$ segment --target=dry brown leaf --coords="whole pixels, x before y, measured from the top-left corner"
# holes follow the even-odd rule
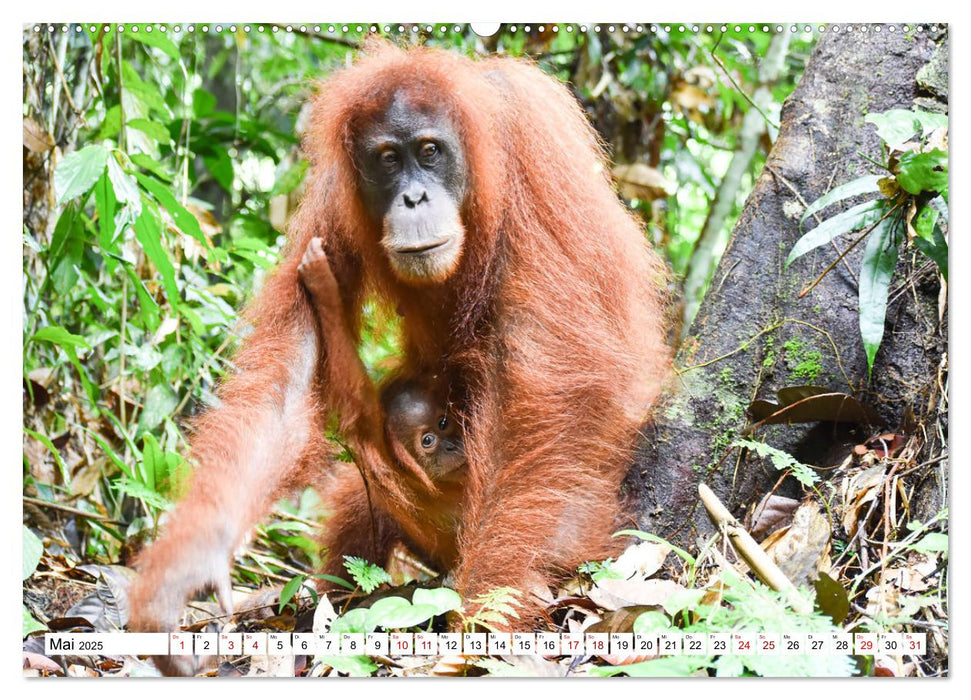
[[[770,493],[763,497],[753,513],[750,534],[757,539],[761,539],[771,532],[789,524],[800,502],[794,499]]]
[[[466,657],[459,655],[441,656],[430,670],[428,675],[433,676],[456,677],[466,676],[467,672],[467,668]]]
[[[676,186],[658,170],[642,163],[631,164],[614,166],[612,172],[622,196],[627,200],[638,199],[644,201],[651,201],[673,195],[676,191]]]
[[[625,578],[629,578],[636,575],[647,578],[656,573],[663,564],[668,554],[672,551],[670,547],[660,543],[652,542],[639,542],[630,546],[610,565],[611,569]]]
[[[51,150],[54,146],[54,141],[50,134],[37,122],[29,117],[23,117],[23,143],[24,147],[34,152],[42,153]]]
[[[855,473],[845,478],[841,484],[842,502],[842,525],[851,538],[855,535],[859,520],[865,515],[870,503],[882,493],[882,486],[886,473],[886,466],[881,463],[874,466]]]
[[[616,610],[623,607],[638,605],[661,605],[665,602],[676,592],[685,590],[683,586],[673,581],[667,580],[653,580],[633,579],[629,580],[615,579],[602,579],[589,591],[589,598],[599,606],[608,610]]]
[[[780,531],[771,536],[771,541],[767,540],[761,545],[795,586],[809,585],[819,571],[827,570],[831,536],[831,527],[828,519],[815,502],[809,502],[802,505],[796,510],[791,524],[784,532]]]

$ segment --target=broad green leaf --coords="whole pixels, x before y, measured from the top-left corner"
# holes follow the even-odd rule
[[[141,214],[141,197],[135,180],[124,170],[115,157],[108,158],[107,167],[107,174],[112,186],[114,195],[117,201],[127,204],[132,207],[132,213],[135,219]]]
[[[926,535],[919,541],[912,545],[911,549],[925,554],[938,553],[944,553],[948,552],[948,537],[945,533],[931,532]]]
[[[391,596],[378,601],[371,606],[368,617],[368,624],[373,627],[381,627],[385,629],[402,629],[412,627],[428,621],[436,615],[436,608],[430,605],[414,605],[402,597]]]
[[[192,101],[193,112],[197,120],[201,119],[211,114],[215,109],[217,102],[216,97],[202,88],[194,90]]]
[[[75,257],[71,250],[73,240],[77,238],[77,218],[79,211],[78,203],[72,202],[65,207],[57,221],[51,240],[48,257],[48,263],[52,268],[56,267],[63,257],[67,255]],[[81,257],[78,252],[77,257]]]
[[[885,175],[871,175],[862,177],[839,186],[831,190],[808,206],[800,220],[800,225],[811,215],[839,201],[863,194],[879,192],[879,180]]]
[[[175,269],[163,244],[161,223],[158,210],[155,204],[145,199],[142,213],[136,221],[134,225],[136,236],[146,254],[153,263],[161,276],[162,280],[169,302],[174,308],[178,306],[180,297],[175,277]]]
[[[369,610],[365,608],[355,608],[345,613],[336,619],[331,626],[330,632],[335,634],[354,633],[362,633],[366,634],[374,631],[374,627],[369,625]]]
[[[897,181],[904,190],[911,194],[917,195],[923,192],[945,192],[948,186],[948,160],[947,153],[938,149],[934,149],[926,153],[903,153],[899,160],[899,171],[896,177]]]
[[[149,392],[145,399],[144,408],[139,418],[139,432],[153,429],[173,412],[177,406],[179,399],[167,384],[156,384]]]
[[[120,106],[116,104],[108,109],[106,113],[99,131],[96,137],[96,141],[103,141],[108,139],[112,139],[119,134],[121,126],[121,110]]]
[[[37,567],[41,559],[44,550],[42,541],[26,526],[22,526],[23,531],[22,548],[22,580],[25,580],[33,574]]]
[[[127,125],[144,133],[162,144],[167,144],[171,143],[171,136],[167,128],[159,122],[145,119],[135,118],[127,122]]]
[[[785,263],[785,269],[795,260],[808,252],[828,243],[843,234],[863,229],[877,221],[884,213],[886,199],[878,199],[857,205],[822,222],[799,239],[788,256]]]
[[[424,589],[415,589],[412,599],[414,605],[432,606],[435,610],[435,615],[441,615],[447,612],[461,609],[462,600],[458,593],[448,588]]]
[[[125,33],[125,37],[134,40],[151,47],[157,48],[174,60],[179,61],[179,52],[178,48],[166,34],[160,32],[156,26],[151,32],[147,31],[148,25],[140,24],[136,25],[128,25],[131,29],[138,28],[138,31],[129,31]]]
[[[883,338],[890,283],[896,266],[901,236],[896,236],[896,231],[899,227],[899,222],[892,217],[882,221],[869,235],[860,270],[859,287],[859,315],[861,336],[868,361],[868,374],[872,374],[873,362]]]
[[[921,128],[921,122],[913,111],[902,109],[892,109],[882,113],[873,113],[866,115],[865,122],[876,125],[878,136],[892,148],[897,149],[917,133]]]
[[[94,144],[73,152],[64,157],[56,167],[54,179],[58,203],[62,204],[89,191],[99,179],[105,168],[108,155],[108,151],[102,144]]]
[[[948,125],[948,117],[946,114],[934,113],[918,110],[913,110],[913,113],[920,123],[923,131],[925,135],[929,134],[937,129]]]
[[[33,339],[35,340],[48,342],[63,347],[67,347],[88,349],[91,347],[83,336],[73,334],[62,327],[58,326],[47,326],[40,329],[34,334]]]
[[[203,156],[203,161],[209,171],[217,182],[228,192],[232,195],[233,189],[234,173],[232,160],[225,148],[218,147],[213,147],[213,152]]]
[[[196,239],[208,249],[212,248],[201,229],[198,219],[182,206],[168,187],[154,178],[137,172],[136,177],[139,183],[155,197],[158,201],[170,214],[180,230]]]
[[[122,477],[114,484],[114,488],[120,493],[143,501],[152,508],[159,511],[168,509],[171,505],[170,501],[151,487],[143,483],[132,480],[127,477]]]
[[[123,87],[125,91],[133,95],[148,108],[156,112],[166,120],[170,119],[172,115],[161,94],[157,87],[142,80],[135,69],[131,64],[126,61],[122,64]]]

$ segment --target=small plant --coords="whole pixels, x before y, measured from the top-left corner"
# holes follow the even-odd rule
[[[463,615],[463,626],[467,631],[481,626],[492,630],[495,625],[509,626],[509,618],[518,619],[519,615],[515,608],[521,605],[519,600],[522,594],[516,589],[509,587],[500,587],[469,600],[476,612],[470,616]]]
[[[877,196],[823,221],[797,241],[786,261],[786,266],[807,253],[829,243],[841,235],[857,231],[862,232],[799,296],[807,294],[859,243],[868,238],[859,273],[859,308],[860,330],[870,373],[883,337],[889,291],[899,253],[905,244],[911,244],[935,263],[946,282],[948,273],[948,246],[945,233],[949,216],[947,207],[948,185],[947,116],[915,110],[894,109],[880,114],[867,114],[866,121],[875,125],[884,145],[885,163],[874,163],[886,172],[862,177],[835,188],[811,204],[803,214],[800,225],[813,215],[836,203],[858,196],[873,194]]]
[[[361,589],[364,593],[368,594],[372,592],[381,585],[387,583],[391,583],[391,577],[384,569],[376,565],[372,564],[361,558],[352,556],[345,556],[345,567],[355,582]]]

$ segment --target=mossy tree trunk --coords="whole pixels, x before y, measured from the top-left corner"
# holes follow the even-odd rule
[[[810,384],[848,393],[877,408],[887,428],[925,434],[924,454],[936,454],[942,447],[941,424],[945,426],[947,329],[941,310],[939,278],[935,266],[911,248],[901,255],[892,286],[884,339],[870,379],[859,330],[857,281],[864,245],[857,246],[808,296],[797,296],[856,236],[847,236],[800,259],[784,271],[784,261],[800,234],[799,220],[806,205],[836,186],[879,169],[863,156],[884,160],[875,128],[864,121],[866,114],[899,108],[947,111],[947,30],[898,31],[828,33],[818,42],[799,86],[783,107],[781,132],[741,216],[703,302],[676,359],[678,374],[655,420],[628,481],[641,528],[689,545],[712,528],[698,500],[697,483],[709,484],[737,516],[743,514],[778,482],[780,474],[767,461],[730,447],[750,423],[745,411],[754,398],[774,398],[778,388]],[[852,430],[829,423],[809,423],[760,429],[759,438],[809,464],[821,467],[837,464],[852,446],[864,441],[873,429]],[[940,508],[942,469],[928,471],[925,493],[927,513]],[[795,483],[781,486],[795,493]]]

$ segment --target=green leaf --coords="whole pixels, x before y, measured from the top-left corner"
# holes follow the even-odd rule
[[[211,246],[201,229],[198,219],[180,204],[169,188],[158,180],[140,173],[136,173],[136,177],[139,183],[154,196],[163,207],[169,212],[179,229],[184,233],[193,237],[210,250]]]
[[[925,255],[936,263],[945,281],[948,279],[948,244],[939,225],[935,224],[932,228],[930,236],[932,240],[927,240],[924,236],[920,236],[914,239],[914,245]]]
[[[139,42],[145,45],[156,48],[160,50],[174,60],[178,61],[180,57],[178,48],[175,43],[164,34],[158,31],[157,26],[150,32],[146,31],[147,25],[141,24],[136,25],[129,25],[132,29],[137,26],[138,32],[131,31],[125,32],[125,37]]]
[[[344,557],[345,561],[344,566],[361,589],[366,593],[371,593],[382,584],[391,582],[391,576],[382,568],[368,562],[362,558],[345,555]]]
[[[435,607],[430,605],[414,605],[405,599],[397,596],[391,596],[381,599],[374,603],[369,610],[368,621],[370,627],[381,627],[385,629],[403,629],[419,625],[433,618],[436,613]]]
[[[366,634],[374,631],[374,627],[369,625],[369,610],[365,608],[355,608],[345,613],[336,619],[331,626],[330,632],[335,634],[356,633]]]
[[[48,629],[46,625],[36,620],[25,605],[22,605],[23,611],[22,636],[26,637],[34,632]]]
[[[58,220],[51,241],[49,260],[51,279],[56,291],[65,295],[73,288],[78,279],[78,273],[77,266],[81,264],[84,248],[84,231],[81,224],[80,208],[77,202],[71,202],[65,207]]]
[[[24,426],[24,432],[40,442],[45,446],[52,455],[59,469],[65,484],[70,484],[70,479],[69,474],[66,466],[58,450],[51,440],[47,436],[32,430]]]
[[[83,336],[73,334],[62,327],[58,326],[47,326],[38,330],[33,336],[33,340],[48,342],[63,347],[90,349],[90,346],[87,341]]]
[[[871,233],[862,260],[859,282],[859,315],[861,336],[868,361],[868,374],[872,374],[873,362],[882,341],[890,283],[895,269],[900,242],[894,231],[899,227],[899,222],[893,218],[884,219]]]
[[[131,64],[125,61],[122,65],[123,89],[134,96],[148,108],[154,111],[167,120],[172,116],[170,111],[157,87],[149,83],[144,82]]]
[[[225,148],[219,147],[214,147],[212,153],[203,156],[203,162],[214,178],[226,191],[232,194],[233,190],[234,173],[232,160]]]
[[[319,656],[315,657],[316,661],[329,666],[340,673],[344,673],[352,677],[369,677],[373,673],[378,670],[378,666],[368,657],[363,655],[357,656]]]
[[[170,416],[177,406],[179,399],[169,386],[165,384],[156,384],[149,392],[145,399],[144,408],[139,418],[138,432],[142,432],[153,429],[166,418]]]
[[[944,533],[933,532],[928,534],[909,548],[925,554],[940,553],[946,553],[948,550],[948,536]]]
[[[108,139],[112,139],[119,134],[121,126],[121,106],[116,104],[107,110],[99,131],[96,137],[96,141],[103,141]]]
[[[302,183],[310,166],[308,160],[300,160],[277,179],[268,196],[276,196],[286,194],[292,191]]]
[[[287,604],[292,600],[295,595],[300,589],[306,579],[306,575],[297,575],[285,584],[281,590],[279,608],[282,611]]]
[[[198,120],[210,115],[215,109],[217,102],[216,97],[202,88],[198,88],[193,93],[192,104],[194,116]]]
[[[175,270],[167,252],[162,243],[162,230],[160,217],[156,205],[146,199],[143,203],[143,211],[134,224],[136,236],[146,254],[153,263],[161,276],[168,299],[173,308],[177,307],[180,301],[180,297],[175,277]]]
[[[115,157],[110,157],[107,162],[107,172],[116,200],[132,207],[132,215],[137,218],[141,213],[141,196],[135,181],[121,166]]]
[[[174,176],[165,170],[163,166],[148,155],[143,153],[129,154],[133,163],[150,172],[160,179],[166,182],[171,182]]]
[[[412,599],[414,605],[430,606],[434,608],[436,616],[460,609],[462,601],[460,595],[452,589],[447,588],[425,589],[415,589]]]
[[[783,451],[773,447],[763,442],[745,439],[740,439],[733,442],[733,446],[742,447],[753,451],[761,457],[770,459],[774,467],[780,471],[789,470],[796,479],[805,486],[810,487],[819,481],[819,477],[811,467],[800,462],[791,455]]]
[[[144,133],[160,143],[165,144],[171,143],[171,136],[168,129],[159,122],[145,119],[135,118],[127,122],[127,125]]]
[[[168,509],[172,503],[153,488],[151,486],[132,480],[127,477],[122,477],[114,484],[114,488],[121,494],[144,501],[147,505],[156,510],[160,511]]]
[[[924,192],[945,192],[948,186],[948,154],[938,148],[925,153],[915,153],[909,152],[901,155],[898,163],[899,171],[896,177],[897,181],[904,190],[911,194],[918,195]]]
[[[884,175],[869,175],[854,180],[832,189],[807,207],[800,220],[800,225],[810,216],[836,202],[856,196],[869,193],[879,192],[879,181]]]
[[[874,223],[884,214],[886,200],[878,199],[857,205],[824,221],[804,235],[798,240],[786,260],[785,269],[795,260],[808,252],[828,243],[839,236],[849,232],[862,229]]]
[[[658,633],[671,630],[672,626],[670,620],[664,613],[657,611],[649,611],[640,614],[634,621],[632,628],[633,633],[646,634]]]
[[[65,202],[88,192],[98,180],[105,168],[108,156],[108,151],[102,144],[94,144],[73,152],[64,157],[56,167],[54,179],[57,198],[59,205]]]
[[[26,580],[35,572],[40,561],[44,550],[43,543],[28,527],[22,526],[23,531],[22,548],[22,580]]]
[[[95,197],[98,227],[98,237],[99,245],[105,252],[116,252],[116,229],[114,219],[117,208],[117,199],[115,195],[113,186],[106,171],[101,177],[95,187]]]
[[[921,129],[921,122],[912,111],[903,109],[892,109],[882,113],[873,113],[866,115],[865,122],[876,125],[879,137],[892,148],[898,149]]]

